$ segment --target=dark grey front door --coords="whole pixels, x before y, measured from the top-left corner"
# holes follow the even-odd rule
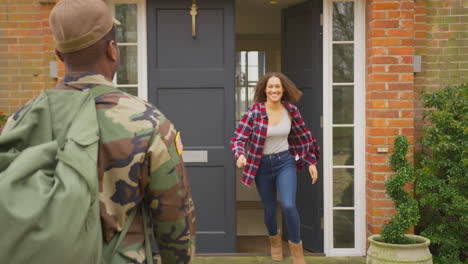
[[[197,37],[192,39],[192,18],[190,14],[191,0],[149,0],[147,4],[149,100],[161,109],[180,131],[183,140],[185,157],[196,209],[197,233],[197,253],[236,252],[235,209],[235,190],[234,161],[230,148],[229,140],[233,134],[235,121],[234,112],[234,58],[235,54],[234,39],[234,0],[209,0],[197,1],[199,7],[196,22]]]
[[[322,1],[316,0],[308,0],[303,3],[285,9],[282,13],[282,70],[302,90],[303,94],[298,106],[306,123],[321,146],[323,142],[323,134],[321,126],[322,106],[323,99],[322,90],[322,37],[320,21],[320,16],[322,9]],[[323,252],[323,172],[321,160],[318,164],[319,180],[315,185],[311,185],[311,179],[306,168],[298,173],[296,202],[301,221],[301,231],[304,248],[316,252]]]

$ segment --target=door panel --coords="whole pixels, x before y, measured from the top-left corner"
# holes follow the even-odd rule
[[[190,1],[182,0],[147,1],[149,100],[161,109],[181,132],[185,154],[204,153],[208,161],[185,162],[191,184],[196,211],[197,231],[197,253],[236,252],[235,200],[234,163],[229,142],[234,130],[234,54],[234,0],[210,0],[198,1],[197,37],[193,39],[191,34],[192,20],[190,13]]]
[[[317,139],[319,146],[323,141],[323,134],[320,122],[323,110],[322,79],[322,38],[320,22],[320,16],[322,8],[322,1],[308,0],[303,3],[284,9],[282,13],[282,70],[302,91],[303,95],[298,105],[306,124]],[[319,174],[319,180],[315,185],[311,185],[311,179],[306,168],[298,173],[296,202],[301,221],[301,232],[304,248],[316,252],[323,252],[323,229],[321,221],[323,217],[323,173],[322,164],[320,160],[317,166]],[[287,229],[283,225],[283,230]]]

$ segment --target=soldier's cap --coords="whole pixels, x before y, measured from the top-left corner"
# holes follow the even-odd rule
[[[106,3],[102,0],[61,0],[56,5],[51,12],[49,19],[51,29],[56,47],[58,51],[65,53],[77,51],[84,49],[96,43],[110,31],[114,24],[121,24],[114,19]]]

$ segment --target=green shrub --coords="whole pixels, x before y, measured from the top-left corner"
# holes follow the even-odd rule
[[[404,235],[408,232],[410,227],[415,226],[419,220],[419,214],[418,205],[415,199],[408,193],[404,189],[405,185],[411,182],[413,182],[415,177],[413,169],[406,157],[408,150],[409,143],[405,136],[398,136],[395,141],[394,148],[394,153],[392,154],[390,162],[392,170],[396,172],[395,176],[390,178],[386,182],[386,193],[394,200],[397,211],[396,215],[392,217],[391,221],[382,228],[381,236],[385,243],[398,244],[409,244],[413,242]]]
[[[468,130],[467,122],[468,108],[468,85],[464,85],[456,87],[451,87],[422,96],[426,107],[425,118],[431,124],[424,127],[421,141],[423,150],[420,159],[420,167],[417,171],[416,188],[416,194],[423,212],[423,218],[419,227],[421,234],[431,240],[431,250],[434,255],[434,263],[449,264],[466,263],[468,252],[468,199],[468,188],[467,184],[468,176],[467,164]]]

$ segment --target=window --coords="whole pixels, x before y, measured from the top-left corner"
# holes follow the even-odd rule
[[[241,119],[244,114],[253,103],[255,90],[255,87],[258,81],[265,73],[265,52],[261,51],[241,51],[237,53],[236,74],[236,124]]]
[[[115,17],[121,24],[116,26],[116,35],[117,41],[120,51],[120,61],[119,68],[113,81],[119,89],[147,100],[146,61],[145,55],[146,43],[146,21],[144,6],[144,1],[136,0],[113,0],[111,6]]]
[[[324,215],[326,219],[325,250],[327,255],[352,255],[365,253],[365,127],[365,103],[364,78],[365,68],[364,64],[365,38],[365,16],[364,1],[358,0],[326,0],[324,8],[326,17],[324,24],[324,60],[326,68],[324,68],[324,124],[324,153],[331,153],[324,157],[324,174],[325,210]]]

